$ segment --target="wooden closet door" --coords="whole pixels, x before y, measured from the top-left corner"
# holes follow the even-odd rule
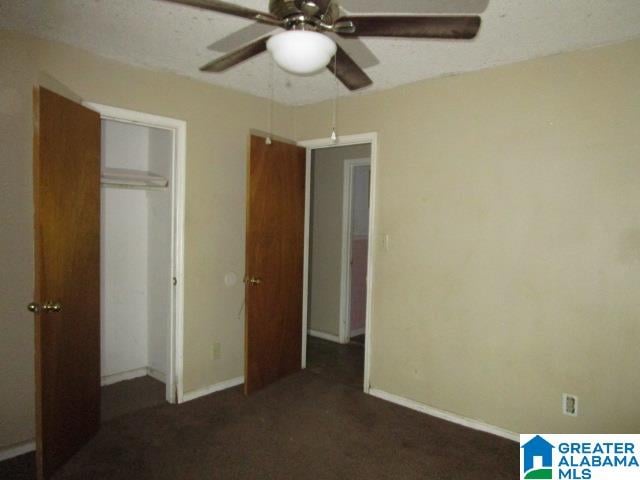
[[[245,289],[246,293],[245,364],[245,394],[254,392],[301,368],[303,272],[306,150],[293,144],[274,140],[269,146],[263,137],[251,136],[248,181],[248,188]]]
[[[30,308],[35,312],[36,422],[37,466],[39,479],[48,478],[73,455],[98,431],[100,420],[100,149],[101,138],[100,119],[98,114],[44,88],[34,91],[34,193],[35,215],[35,299]]]

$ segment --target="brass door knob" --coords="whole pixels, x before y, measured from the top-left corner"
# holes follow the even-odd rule
[[[60,302],[46,302],[42,305],[35,302],[30,302],[27,307],[29,311],[33,313],[48,312],[60,312],[62,308]]]
[[[258,285],[262,283],[262,279],[255,277],[251,277],[247,279],[246,282],[251,285],[254,286]]]
[[[42,307],[42,309],[46,312],[60,312],[62,308],[61,304],[58,302],[46,302]]]

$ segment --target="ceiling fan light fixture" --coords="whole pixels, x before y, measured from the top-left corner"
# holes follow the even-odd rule
[[[336,53],[337,49],[336,43],[329,37],[317,32],[306,30],[290,30],[271,37],[267,43],[267,48],[278,65],[285,70],[296,75],[310,75],[319,71],[327,66]]]

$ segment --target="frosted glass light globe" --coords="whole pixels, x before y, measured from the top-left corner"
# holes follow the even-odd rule
[[[267,43],[267,48],[278,65],[288,72],[299,75],[310,75],[326,67],[337,51],[337,46],[332,39],[318,32],[299,30],[294,30],[281,33],[270,38]]]

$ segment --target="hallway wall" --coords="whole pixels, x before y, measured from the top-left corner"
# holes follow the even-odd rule
[[[335,336],[339,336],[342,238],[343,212],[344,161],[350,159],[370,158],[370,145],[357,145],[344,147],[320,149],[314,151],[312,163],[312,202],[310,244],[309,329]]]

